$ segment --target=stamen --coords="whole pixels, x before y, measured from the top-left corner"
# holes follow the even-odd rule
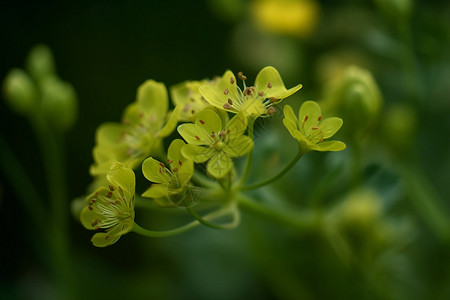
[[[318,119],[319,122],[322,118],[322,116],[319,116]]]
[[[228,98],[227,102],[231,105],[233,105],[233,102],[231,98]]]
[[[268,88],[272,88],[272,86],[271,82],[268,82],[267,85]]]
[[[89,204],[88,209],[92,211],[93,209],[94,208],[90,205]]]
[[[191,114],[194,115],[195,113],[195,111],[193,110],[191,110]]]
[[[159,165],[163,168],[165,168],[165,165],[161,162],[159,162]]]
[[[248,79],[247,78],[243,73],[244,72],[239,72],[238,75],[239,79],[244,81]]]
[[[179,162],[178,162],[181,167],[182,165],[182,161],[180,159]]]
[[[234,77],[231,77],[230,82],[232,84],[236,83],[235,82],[235,81]]]
[[[216,136],[214,132],[212,132],[211,137],[214,138],[216,137],[214,136]]]
[[[228,95],[229,93],[229,92],[228,88],[226,88],[223,93],[225,94],[223,95]]]
[[[304,120],[305,123],[308,119],[310,117],[307,115],[305,115]]]
[[[111,237],[108,235],[106,237],[105,235],[105,240],[107,240]]]
[[[262,97],[264,94],[264,92],[263,91],[260,91],[259,90],[258,95]]]
[[[168,164],[170,164],[174,161],[169,159],[167,160]]]
[[[206,124],[205,123],[205,121],[203,120],[199,120],[202,125]]]
[[[112,193],[110,190],[106,195],[107,198],[111,198],[112,197]]]
[[[96,226],[98,224],[99,220],[97,219],[95,219],[91,224],[92,227]]]
[[[177,172],[179,169],[176,167],[172,169],[173,172]]]
[[[120,202],[119,198],[118,200],[117,198],[114,202],[114,204],[119,204]]]
[[[266,110],[266,114],[272,115],[273,114],[277,111],[276,110],[275,108],[271,106],[272,107],[270,107]]]
[[[114,187],[111,185],[109,185],[109,187],[110,191],[114,191]]]
[[[315,130],[319,129],[320,128],[315,126],[310,129]]]
[[[200,140],[199,136],[196,135],[195,138],[198,140]]]
[[[270,97],[272,98],[269,98],[270,102],[272,103],[278,101],[278,98],[274,97]]]
[[[225,109],[230,110],[232,107],[228,102],[224,104],[223,107]]]

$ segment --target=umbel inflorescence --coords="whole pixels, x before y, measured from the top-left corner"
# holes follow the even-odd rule
[[[343,122],[339,117],[323,118],[318,103],[311,101],[304,102],[297,117],[290,106],[285,105],[283,123],[298,145],[298,154],[287,167],[260,183],[250,185],[246,183],[251,167],[254,148],[254,123],[259,118],[274,116],[281,101],[299,90],[302,84],[287,90],[276,68],[266,66],[257,76],[254,85],[247,87],[246,78],[241,72],[237,77],[230,71],[226,71],[221,78],[215,80],[187,81],[172,87],[170,91],[174,109],[169,111],[169,95],[164,84],[151,80],[146,81],[138,88],[136,101],[126,108],[121,123],[105,123],[98,128],[93,152],[94,162],[89,170],[93,177],[92,192],[86,199],[81,215],[82,224],[88,229],[97,231],[91,240],[95,246],[102,247],[113,244],[123,235],[131,231],[150,237],[160,237],[180,233],[201,224],[215,228],[233,228],[239,224],[239,204],[246,191],[266,185],[278,179],[288,171],[302,155],[310,151],[339,151],[345,149],[345,144],[338,141],[324,141],[336,134]],[[144,229],[135,223],[135,204],[153,202],[160,206],[184,209],[194,218],[192,222],[180,227],[164,231],[152,231]],[[135,171],[141,170],[149,182],[146,191],[139,196],[135,194]],[[236,158],[247,156],[243,171],[236,167]],[[196,210],[202,208],[203,203],[208,203],[209,213],[202,216]],[[166,152],[164,142],[169,145]],[[175,138],[170,142],[169,137]]]

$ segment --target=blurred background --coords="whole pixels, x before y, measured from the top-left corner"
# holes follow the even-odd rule
[[[316,227],[296,230],[243,212],[241,227],[230,231],[202,228],[164,239],[149,239],[130,233],[110,248],[95,248],[89,241],[92,235],[69,215],[70,207],[66,205],[67,228],[64,233],[71,266],[55,265],[55,248],[40,237],[51,234],[31,221],[28,206],[35,200],[19,201],[20,187],[30,188],[23,176],[13,176],[6,166],[11,150],[49,210],[46,178],[37,139],[29,122],[9,105],[5,83],[0,104],[0,132],[2,144],[2,168],[0,174],[0,224],[4,232],[0,244],[0,299],[392,299],[450,299],[450,189],[448,183],[450,164],[450,146],[448,133],[450,128],[450,5],[448,1],[378,0],[369,1],[263,0],[155,1],[129,1],[126,5],[119,1],[31,2],[18,0],[1,3],[0,16],[1,47],[0,74],[2,81],[14,67],[24,69],[30,48],[43,43],[52,50],[59,78],[72,84],[78,99],[77,120],[64,136],[68,199],[82,196],[91,182],[89,171],[96,128],[105,121],[118,122],[126,105],[134,101],[137,86],[147,79],[162,81],[169,87],[185,80],[199,80],[220,75],[227,69],[244,72],[252,83],[258,71],[266,65],[276,66],[288,88],[302,82],[303,89],[285,101],[297,110],[304,100],[319,100],[326,116],[341,116],[345,120],[339,138],[347,143],[347,149],[341,153],[309,153],[280,181],[254,194],[261,201],[278,209],[319,210],[323,217]],[[286,164],[295,154],[295,145],[281,124],[282,114],[260,122],[257,134],[254,174],[263,174]],[[179,215],[168,212],[137,211],[137,219],[154,228],[168,226]]]

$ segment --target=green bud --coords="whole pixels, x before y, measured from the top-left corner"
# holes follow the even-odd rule
[[[20,69],[12,69],[7,75],[4,81],[3,86],[3,92],[9,106],[18,114],[27,116],[36,110],[37,102],[38,93],[35,85],[31,78],[24,71]]]
[[[396,104],[389,107],[384,115],[382,127],[382,136],[392,151],[402,155],[410,152],[411,147],[414,140],[414,136],[418,126],[417,115],[416,111],[408,105],[402,104]]]
[[[41,104],[42,112],[51,125],[57,130],[61,131],[65,131],[71,128],[74,124],[76,120],[78,111],[77,102],[77,97],[74,89],[71,84],[63,81],[54,76],[50,76],[45,78],[41,83],[42,93],[42,102]]]
[[[342,129],[345,135],[353,139],[359,138],[374,126],[378,120],[382,103],[382,95],[377,85],[370,72],[364,69],[353,66],[347,68],[342,77],[337,79],[329,84],[326,88],[326,93],[324,103],[324,109],[344,119],[344,124]]]
[[[26,64],[26,68],[33,78],[39,81],[47,77],[55,74],[55,65],[52,53],[50,49],[45,45],[35,45],[31,50],[27,58]]]

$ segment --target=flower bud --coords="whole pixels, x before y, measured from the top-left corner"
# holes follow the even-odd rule
[[[71,128],[74,124],[76,120],[78,111],[77,102],[77,97],[72,85],[53,76],[45,78],[41,83],[42,93],[42,102],[41,104],[42,112],[51,125],[51,126],[60,131],[65,131]]]
[[[31,75],[35,80],[39,81],[43,79],[48,76],[55,74],[55,65],[52,53],[50,49],[45,45],[35,45],[31,50],[27,58],[26,64],[26,68]]]
[[[414,135],[418,127],[417,114],[410,106],[403,104],[397,104],[389,107],[388,108],[384,116],[382,126],[382,135],[385,141],[392,151],[402,155],[410,152],[414,139]]]
[[[378,119],[382,103],[382,97],[378,87],[370,72],[360,68],[353,66],[347,69],[341,77],[332,82],[327,86],[324,104],[324,109],[332,112],[344,120],[343,130],[344,134],[351,138],[359,138],[374,126]]]
[[[9,106],[17,113],[21,115],[29,115],[35,111],[37,105],[37,101],[38,93],[36,87],[34,83],[31,79],[23,70],[19,69],[12,69],[7,75],[4,81],[3,86],[3,92]]]

